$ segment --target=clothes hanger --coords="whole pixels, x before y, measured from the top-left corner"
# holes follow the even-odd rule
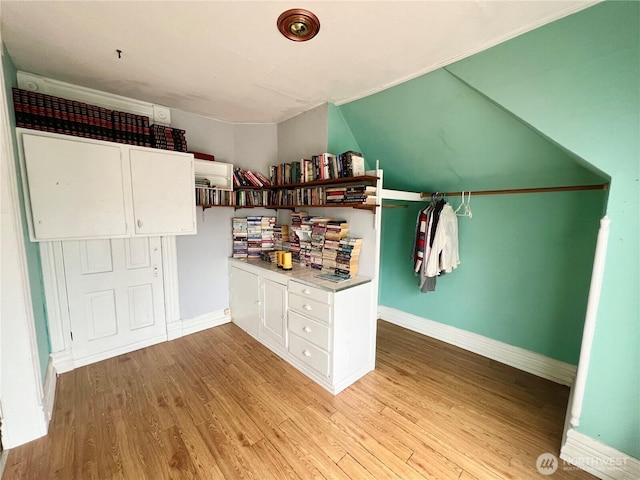
[[[471,193],[469,190],[468,194],[466,203],[465,201],[465,193],[463,190],[461,193],[461,204],[456,208],[455,212],[457,216],[463,217],[467,217],[472,218],[472,213],[470,205],[470,201]],[[462,212],[460,214],[459,212],[462,208]]]

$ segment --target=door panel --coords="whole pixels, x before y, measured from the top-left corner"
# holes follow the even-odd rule
[[[129,300],[129,312],[130,328],[133,330],[146,327],[151,326],[155,323],[154,315],[153,294],[152,284],[133,286],[128,288]]]
[[[140,238],[133,238],[126,242],[125,241],[126,263],[127,269],[142,268],[151,266],[151,261],[149,249],[149,243],[148,238],[142,237]]]
[[[112,257],[111,244],[109,240],[91,240],[80,243],[81,269],[82,274],[100,273],[113,271],[113,261]]]
[[[162,276],[162,262],[161,241],[159,237],[141,237],[132,239],[93,240],[63,242],[63,256],[68,298],[74,360],[90,357],[109,358],[108,352],[114,350],[114,355],[128,351],[127,346],[144,343],[154,343],[151,339],[166,339],[166,325]]]
[[[85,311],[86,319],[88,323],[88,340],[95,340],[117,334],[117,322],[115,296],[115,290],[107,290],[103,291],[89,293],[84,295]]]

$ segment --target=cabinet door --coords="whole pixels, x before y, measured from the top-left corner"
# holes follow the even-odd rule
[[[121,237],[127,234],[125,199],[123,184],[123,163],[119,146],[111,146],[72,139],[68,140],[28,134],[23,134],[22,141],[28,188],[28,200],[32,219],[30,223],[32,240],[49,240],[106,237]]]
[[[260,279],[258,275],[233,267],[230,270],[230,303],[232,320],[233,322],[256,338],[258,337],[260,317]]]
[[[193,158],[189,155],[166,151],[155,151],[130,149],[130,162],[135,230],[135,235],[167,235],[190,234],[196,233],[194,187]]]
[[[275,342],[279,346],[286,347],[286,317],[287,307],[286,303],[287,295],[287,289],[285,285],[269,280],[263,278],[261,292],[262,296],[261,303],[262,309],[261,313],[262,315],[260,327],[260,332],[261,338],[268,337],[264,340]]]

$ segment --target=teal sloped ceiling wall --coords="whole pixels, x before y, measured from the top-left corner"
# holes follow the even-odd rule
[[[415,191],[483,190],[605,183],[606,179],[575,155],[549,141],[513,116],[469,87],[445,70],[441,69],[374,95],[341,106],[340,108],[370,167],[379,159],[381,167],[385,172],[385,188]]]

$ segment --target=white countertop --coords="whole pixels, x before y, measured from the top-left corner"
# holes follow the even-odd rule
[[[249,265],[282,275],[303,283],[330,291],[337,292],[344,290],[363,284],[371,282],[371,278],[362,276],[355,276],[343,282],[334,282],[316,277],[322,272],[320,270],[294,263],[291,270],[287,271],[277,267],[276,264],[260,260],[253,260],[230,258],[230,264],[238,264]]]

